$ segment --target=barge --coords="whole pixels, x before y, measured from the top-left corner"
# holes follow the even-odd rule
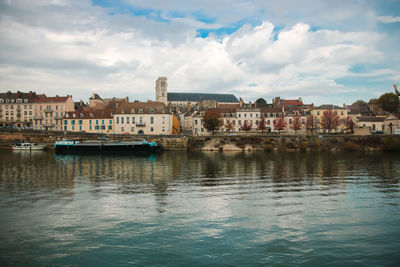
[[[140,141],[111,141],[107,139],[103,139],[99,140],[85,140],[81,141],[73,140],[64,140],[55,142],[54,147],[55,151],[61,153],[95,153],[120,152],[124,153],[145,154],[154,153],[160,150],[161,147],[155,142],[149,142],[144,140]]]

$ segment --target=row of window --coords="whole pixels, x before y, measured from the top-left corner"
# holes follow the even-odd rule
[[[27,99],[7,99],[3,100],[5,99],[0,99],[0,103],[20,103],[25,102],[23,103],[28,103],[29,100]]]
[[[131,124],[129,123],[142,125],[144,124],[143,119],[143,117],[139,117],[139,121],[137,124],[135,121],[135,117],[115,117],[116,124]],[[150,117],[150,123],[153,124],[154,124],[154,117]],[[165,124],[165,117],[162,117],[162,123]]]
[[[103,119],[101,120],[89,120],[89,125],[90,125],[94,124],[99,125],[99,122],[101,122],[101,125],[105,125],[105,120]],[[81,125],[83,124],[83,120],[71,120],[71,125],[75,125],[77,121],[77,124]],[[68,120],[64,120],[64,125],[68,125]],[[112,120],[109,120],[109,124],[112,125]]]

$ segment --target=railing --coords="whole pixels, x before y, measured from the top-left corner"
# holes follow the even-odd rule
[[[52,123],[43,123],[42,126],[45,127],[53,127],[56,126]]]
[[[35,120],[39,120],[43,119],[43,116],[40,115],[36,116],[35,114],[34,118]]]
[[[48,113],[49,112],[53,112],[53,109],[44,109],[44,112]]]
[[[145,127],[146,125],[146,123],[144,122],[137,122],[136,125],[138,127]]]

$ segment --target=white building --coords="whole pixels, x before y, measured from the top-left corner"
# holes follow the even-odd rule
[[[150,134],[148,135],[172,134],[173,130],[173,114],[168,109],[164,103],[148,101],[149,102],[133,102],[123,103],[119,105],[113,117],[113,128],[115,133],[120,134]]]

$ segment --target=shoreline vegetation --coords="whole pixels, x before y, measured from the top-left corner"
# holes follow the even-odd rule
[[[132,138],[142,138],[148,140],[157,140],[162,146],[164,150],[212,151],[307,151],[370,151],[400,151],[400,135],[370,135],[362,136],[341,134],[313,135],[298,135],[276,136],[264,135],[232,136],[185,136],[181,135],[163,136],[140,136],[118,135],[108,135],[98,134],[54,132],[22,131],[9,132],[2,131],[0,134],[0,149],[5,150],[10,149],[11,144],[17,142],[24,140],[39,143],[45,143],[50,150],[55,141],[64,139],[79,140],[88,139],[95,140],[100,137],[107,137],[114,140],[128,140]]]

